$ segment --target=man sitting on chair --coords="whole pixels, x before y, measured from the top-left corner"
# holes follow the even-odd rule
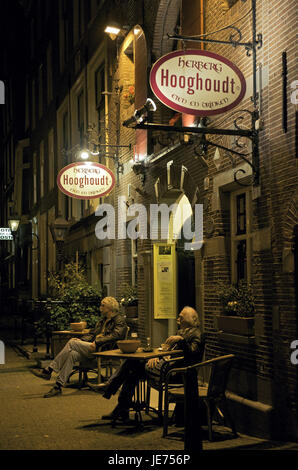
[[[119,305],[116,299],[112,297],[105,297],[101,302],[100,309],[101,317],[94,328],[90,330],[89,334],[83,335],[81,339],[77,338],[70,339],[62,350],[57,355],[47,368],[40,370],[34,370],[33,373],[43,379],[50,380],[53,371],[58,373],[56,384],[44,397],[47,398],[62,394],[62,388],[66,383],[73,369],[75,362],[94,358],[93,353],[101,349],[107,349],[112,348],[116,341],[124,338],[127,327],[124,318],[119,312]]]
[[[146,374],[158,378],[160,374],[161,365],[164,363],[165,359],[161,358],[152,358],[145,364],[142,362],[131,359],[124,361],[117,371],[111,376],[107,383],[98,385],[98,388],[104,392],[103,397],[108,399],[117,392],[121,385],[123,385],[118,398],[118,404],[114,410],[108,415],[103,415],[101,419],[115,419],[119,417],[125,420],[128,418],[128,411],[131,404],[131,400],[136,386],[141,378],[145,378]],[[178,328],[177,335],[173,335],[166,339],[166,343],[170,349],[178,349],[183,351],[183,366],[192,364],[202,360],[204,348],[204,341],[199,326],[199,320],[197,312],[191,307],[185,306],[179,314],[177,321]]]

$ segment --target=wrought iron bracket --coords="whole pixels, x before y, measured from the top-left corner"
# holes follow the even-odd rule
[[[240,127],[244,117],[243,115],[234,120],[234,125],[235,129],[219,129],[206,126],[194,127],[189,127],[183,126],[179,127],[155,123],[149,123],[145,121],[128,124],[122,123],[127,127],[132,127],[136,129],[144,129],[154,131],[161,131],[166,132],[170,135],[175,132],[191,135],[200,135],[200,139],[199,143],[193,142],[195,146],[195,153],[203,157],[206,153],[209,146],[213,146],[221,149],[235,156],[240,158],[250,166],[252,170],[252,183],[255,187],[259,185],[259,128],[260,120],[258,105],[259,107],[259,94],[257,91],[257,64],[256,59],[257,49],[262,48],[262,34],[256,34],[256,0],[251,0],[251,5],[252,25],[252,37],[250,42],[243,42],[241,30],[233,25],[227,26],[218,31],[198,36],[173,35],[167,34],[169,39],[183,41],[200,42],[214,44],[222,44],[235,47],[244,47],[246,51],[247,56],[252,57],[253,82],[251,99],[253,104],[253,111],[247,110],[236,111],[250,114],[250,129],[244,129]],[[242,153],[206,139],[206,135],[222,135],[242,137],[250,139],[252,148],[250,153]],[[226,30],[232,30],[228,41],[212,39],[207,36]],[[238,184],[243,185],[238,178],[239,173],[245,174],[245,169],[237,169],[234,174],[234,179]],[[196,150],[198,147],[200,151],[200,155]],[[235,163],[234,159],[230,157],[233,163]],[[236,145],[240,146],[236,140]]]
[[[242,110],[250,113],[252,122],[251,129],[241,129],[237,123],[237,118],[234,122],[236,129],[221,129],[209,127],[192,127],[184,126],[178,127],[164,124],[143,122],[135,125],[133,129],[139,129],[155,131],[184,133],[190,135],[200,136],[199,142],[192,142],[195,147],[195,154],[197,146],[201,147],[200,155],[204,156],[207,152],[209,146],[217,147],[239,157],[244,161],[249,164],[252,170],[253,185],[259,185],[259,163],[258,140],[258,130],[256,130],[256,122],[259,114],[245,110]],[[206,139],[206,135],[222,135],[244,137],[250,139],[252,146],[252,153],[243,153],[216,143]],[[234,179],[238,184],[243,185],[243,183],[240,183],[237,176],[240,171],[243,175],[245,172],[244,168],[234,172]],[[251,162],[249,158],[251,154],[252,160]],[[241,115],[238,120],[242,118]]]
[[[104,154],[103,156],[106,158],[112,158],[115,163],[116,167],[116,174],[117,178],[116,179],[117,185],[119,185],[120,174],[123,174],[124,170],[124,166],[123,163],[120,162],[120,159],[118,155],[110,155]]]

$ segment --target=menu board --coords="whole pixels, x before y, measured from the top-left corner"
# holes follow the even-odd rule
[[[154,282],[154,319],[176,319],[177,313],[177,259],[175,243],[156,243],[153,247]]]

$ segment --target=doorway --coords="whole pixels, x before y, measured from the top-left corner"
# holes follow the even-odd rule
[[[196,308],[195,273],[195,261],[194,252],[189,250],[185,250],[185,243],[191,242],[184,237],[186,232],[185,228],[187,224],[193,229],[194,228],[193,217],[193,212],[188,198],[183,194],[178,202],[178,206],[173,218],[173,231],[172,235],[173,239],[177,239],[177,300],[178,314],[183,307],[187,305]]]

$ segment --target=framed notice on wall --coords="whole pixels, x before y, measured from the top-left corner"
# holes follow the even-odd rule
[[[175,243],[156,243],[153,247],[154,284],[154,319],[176,319],[177,315],[177,263]]]

